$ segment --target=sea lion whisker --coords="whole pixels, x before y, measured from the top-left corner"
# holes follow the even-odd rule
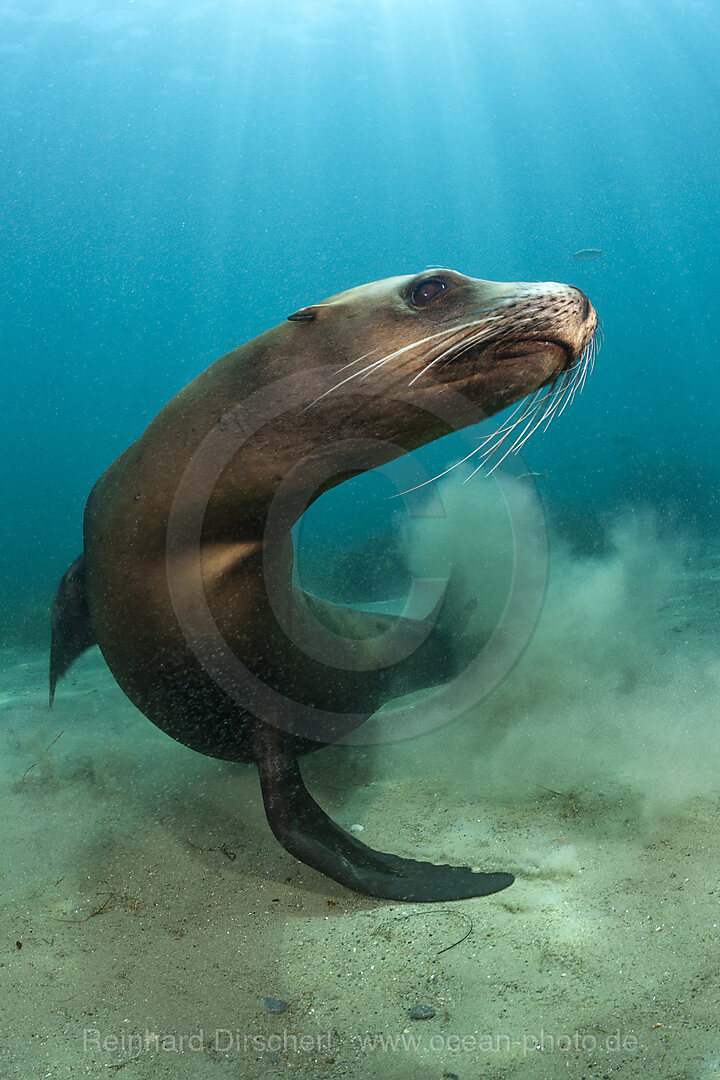
[[[381,361],[376,361],[376,364],[371,366],[378,366],[390,360],[395,360],[395,357],[411,350],[416,349],[430,341],[434,341],[442,337],[446,337],[453,332],[454,327],[449,327],[445,330],[441,330],[436,334],[431,334],[427,337],[421,338],[416,341],[412,341],[401,349],[396,349],[382,357]],[[357,372],[349,378],[355,378],[359,375],[363,375],[363,372]],[[467,326],[472,326],[476,324],[468,322]],[[456,328],[459,330],[465,328],[464,326]],[[370,368],[365,368],[366,372]],[[338,386],[342,386],[341,382]]]
[[[523,430],[524,433],[542,408],[542,399],[537,400],[535,394],[532,399],[528,400],[525,407],[516,420],[501,436],[486,449],[479,464],[469,476],[465,479],[464,483],[469,482],[476,473],[482,470],[512,434],[522,423],[526,422],[526,426]],[[514,442],[489,471],[488,476],[498,468],[509,454],[513,452],[516,444]]]
[[[573,389],[571,383],[566,383],[548,408],[543,419],[545,423],[544,431],[547,431],[553,420],[562,414],[572,397]]]
[[[499,465],[509,453],[518,452],[536,430],[545,422],[547,429],[569,388],[568,372],[566,372],[560,381],[549,388],[542,388],[525,403],[525,408],[513,423],[508,426],[507,430],[499,429],[496,435],[502,435],[484,452],[482,464],[486,464],[522,423],[526,425],[491,471]]]
[[[580,358],[574,368],[572,381],[569,387],[566,399],[558,415],[562,413],[569,404],[571,404],[577,394],[582,392],[587,378],[592,371],[594,364],[594,360],[597,350],[597,343],[594,337],[584,349]]]
[[[381,366],[398,355],[426,341],[450,332],[449,330],[418,341],[387,354],[363,368],[351,374],[325,391],[306,406],[305,411],[324,398],[332,393],[351,380],[364,376],[370,371]],[[337,369],[335,375],[339,373],[369,357],[376,348],[349,362]]]
[[[562,414],[570,398],[572,391],[572,383],[564,380],[557,394],[546,410],[543,419],[545,426],[544,431],[546,432],[554,419],[558,416]]]
[[[412,385],[433,366],[444,360],[448,361],[457,359],[475,346],[482,343],[488,337],[485,325],[480,332],[460,342],[459,344],[454,342],[436,357],[429,361],[410,381],[408,385]]]
[[[573,379],[568,398],[567,405],[572,402],[577,393],[581,393],[590,369],[590,358],[594,355],[593,343],[590,343],[583,352],[577,366],[577,371]]]
[[[525,413],[536,402],[539,397],[543,396],[544,387],[536,390],[530,395],[520,400],[515,406],[510,414],[496,430],[483,438],[483,443],[487,443],[498,435],[514,427],[521,418],[518,414]]]
[[[383,361],[388,360],[440,338],[445,337],[454,332],[458,333],[464,330],[473,328],[486,320],[473,320],[473,321],[445,329],[415,340],[410,343],[390,352],[380,359]],[[344,367],[350,366],[356,361],[353,361]],[[355,376],[360,373],[355,373],[351,378]],[[366,356],[371,355],[368,352]]]
[[[369,364],[359,371],[354,373],[347,379],[344,382],[350,381],[356,378],[362,379],[366,378],[369,374],[385,364],[391,359],[391,356],[386,356]]]
[[[540,404],[539,399],[544,397],[542,390],[536,390],[531,396],[524,399],[516,405],[513,411],[500,427],[483,438],[480,445],[482,447],[501,437],[496,444],[496,449],[528,415],[532,409],[538,408]]]
[[[581,357],[579,361],[563,375],[562,384],[562,400],[558,403],[559,407],[558,415],[562,413],[577,391],[579,387],[584,368],[583,358]]]
[[[470,318],[474,316],[488,314],[492,315],[496,314],[500,316],[504,309],[502,304],[494,303],[491,305],[475,309],[466,314]],[[447,323],[454,323],[458,315],[452,314],[438,321],[437,325],[441,325]],[[501,297],[500,300],[505,299]]]
[[[344,385],[348,382],[362,376],[369,371],[382,365],[392,358],[393,354],[389,354],[383,357],[367,366],[359,371],[354,372],[319,395],[305,407],[302,411],[306,411]],[[351,364],[345,366],[352,366],[352,361]]]
[[[568,397],[573,391],[573,389],[576,385],[579,366],[574,365],[564,373],[556,385],[553,401],[549,405],[547,412],[548,420],[551,421],[558,410],[562,412],[567,403]]]
[[[392,356],[387,356],[375,361],[359,371],[355,372],[348,376],[320,395],[307,405],[302,411],[306,411],[318,402],[348,382],[359,377],[362,377],[372,370],[381,366],[389,360]]]
[[[488,471],[487,475],[490,476],[505,460],[510,454],[518,453],[533,434],[545,421],[548,415],[548,407],[540,409],[540,414],[536,419],[536,414],[531,417],[523,430]],[[483,460],[475,471],[484,467],[492,456],[499,449],[499,445],[492,448],[490,452],[483,456]],[[548,405],[556,392],[552,392],[546,395],[541,404]]]
[[[528,406],[518,417],[514,424],[502,433],[498,432],[494,435],[500,434],[500,438],[494,439],[484,451],[480,462],[476,469],[465,479],[464,483],[468,482],[477,472],[484,468],[521,424],[525,423],[525,427],[515,443],[511,444],[493,468],[488,475],[501,464],[510,453],[525,441],[522,437],[528,430],[537,416],[541,406],[540,402],[530,401]],[[540,417],[535,426],[543,421]]]
[[[557,407],[557,402],[561,397],[561,392],[554,388],[541,397],[533,408],[520,418],[515,428],[519,427],[521,423],[525,421],[525,425],[507,449],[503,456],[494,468],[498,465],[511,453],[518,452],[531,436],[546,420],[553,409]],[[483,464],[487,462],[499,448],[500,443],[485,452],[483,456]],[[507,432],[503,439],[503,444],[513,432]]]
[[[559,393],[558,388],[554,387],[548,391],[544,386],[519,404],[499,429],[486,436],[480,446],[480,450],[485,447],[482,464],[486,464],[523,423],[525,426],[507,451],[508,455],[521,447],[545,419]],[[505,454],[501,460],[505,459]]]
[[[402,492],[397,492],[389,498],[398,498],[411,493],[431,484],[444,477],[457,468],[472,458],[481,448],[479,445],[464,457],[460,459],[444,470],[432,477]]]
[[[453,333],[460,333],[475,326],[485,326],[492,321],[496,321],[500,319],[498,304],[487,307],[477,309],[469,314],[474,315],[488,314],[490,318],[477,319],[459,326],[454,325],[412,343],[387,355],[380,360],[392,359],[401,353]],[[346,363],[336,370],[335,375],[340,373],[370,357],[378,349],[375,348],[355,359]],[[331,393],[345,382],[353,378],[363,376],[376,365],[380,367],[381,361],[376,361],[337,384],[326,393]],[[465,344],[467,348],[483,339],[479,338]],[[456,323],[456,317],[451,315],[445,322]],[[446,351],[452,352],[452,347]],[[440,357],[430,363],[435,363]]]
[[[478,446],[469,453],[442,472],[401,494],[406,494],[428,485],[443,477],[481,452],[488,442],[493,440],[494,444],[486,449],[478,466],[462,483],[467,483],[477,472],[481,470],[491,457],[522,423],[527,421],[528,428],[537,415],[555,391],[547,393],[544,388],[540,388],[516,406],[508,419],[497,430],[482,438]],[[519,449],[543,421],[544,413],[528,433],[521,435],[519,445],[513,444],[496,464],[488,475],[515,449]]]
[[[522,432],[539,416],[542,416],[545,403],[545,397],[528,403],[528,407],[522,411],[513,424],[503,431],[499,432],[500,438],[493,440],[485,449],[483,455],[483,461],[487,461],[510,439],[517,436],[518,429],[523,425]]]
[[[379,346],[376,347],[363,354],[355,359],[344,364],[334,372],[335,375],[339,374],[349,368],[369,358],[374,353],[379,351]]]
[[[588,364],[585,363],[574,382],[569,395],[569,403],[571,403],[575,396],[579,393],[581,393],[585,383],[588,371]]]
[[[463,457],[441,472],[413,487],[397,493],[390,498],[396,498],[409,494],[441,479],[482,451],[489,441],[501,437],[483,456],[483,462],[465,479],[464,484],[485,464],[488,457],[492,456],[517,427],[532,415],[534,417],[548,395],[543,392],[545,388],[540,388],[527,398],[520,402],[500,428],[481,439],[478,446]]]
[[[371,371],[381,366],[387,362],[401,355],[440,338],[445,337],[454,332],[460,332],[483,324],[486,320],[476,319],[468,323],[446,329],[416,340],[404,346],[389,353],[358,371],[352,373],[319,396],[305,408],[305,411],[327,396],[355,378],[363,377]],[[343,370],[352,365],[357,361],[352,361],[339,370]]]
[[[580,388],[582,390],[586,378],[592,374],[598,349],[598,345],[596,340],[594,337],[586,351],[585,369],[582,378],[582,382]]]

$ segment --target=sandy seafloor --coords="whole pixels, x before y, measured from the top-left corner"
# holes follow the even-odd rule
[[[1,659],[2,924],[0,1074],[3,1080],[94,1076],[226,1078],[412,1078],[416,1080],[650,1076],[694,1080],[720,1076],[720,735],[718,731],[720,556],[712,552],[679,553],[635,532],[611,559],[568,559],[530,648],[507,681],[477,712],[413,743],[324,750],[305,763],[308,784],[338,822],[364,824],[363,840],[399,854],[515,871],[517,883],[497,896],[448,904],[410,905],[358,897],[296,862],[278,846],[266,825],[254,770],[201,757],[170,740],[136,712],[116,686],[96,649],[81,659],[61,687],[52,713],[46,705],[46,654],[7,649]],[[367,1035],[396,1039],[395,1049],[369,1048]],[[282,1016],[265,1010],[266,995],[288,1003]],[[415,1004],[432,1006],[433,1019],[410,1020]]]

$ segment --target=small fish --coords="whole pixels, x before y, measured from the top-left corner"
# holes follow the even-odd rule
[[[601,258],[603,254],[602,250],[598,248],[583,248],[574,252],[572,257],[579,261],[586,261]]]

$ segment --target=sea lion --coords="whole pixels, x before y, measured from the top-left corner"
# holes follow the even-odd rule
[[[294,313],[285,322],[219,359],[170,401],[141,436],[103,475],[91,492],[84,516],[84,552],[60,581],[53,610],[49,697],[77,655],[96,642],[123,691],[150,720],[189,748],[227,760],[256,762],[269,824],[280,843],[298,859],[359,893],[408,901],[436,901],[489,894],[512,884],[513,875],[419,862],[372,850],[338,827],[309,795],[298,767],[298,755],[334,741],[369,717],[388,698],[395,667],[437,679],[443,644],[412,620],[373,619],[372,625],[337,633],[347,614],[293,589],[289,529],[311,501],[342,480],[532,395],[525,431],[566,402],[585,378],[597,324],[596,313],[582,291],[562,284],[489,283],[449,270],[434,269],[360,286]],[[307,630],[313,619],[329,628],[327,656]]]

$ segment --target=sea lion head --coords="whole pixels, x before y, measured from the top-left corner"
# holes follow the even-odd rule
[[[582,384],[594,358],[597,316],[587,297],[576,287],[555,283],[501,283],[472,278],[452,270],[437,268],[362,285],[296,311],[283,323],[218,361],[191,384],[161,416],[176,462],[178,430],[197,443],[220,421],[231,431],[232,448],[222,480],[210,502],[226,526],[248,516],[248,505],[255,505],[254,522],[263,529],[268,505],[287,478],[304,485],[299,468],[315,478],[328,466],[311,499],[354,473],[367,470],[451,432],[474,424],[521,400],[511,425],[502,427],[495,445],[518,450],[525,437],[562,408]]]
[[[383,410],[378,401],[389,400],[401,389],[404,401],[412,399],[422,408],[447,387],[461,392],[486,417],[543,388],[556,388],[555,402],[573,393],[584,379],[594,353],[597,316],[586,295],[573,286],[556,283],[501,283],[472,278],[448,269],[429,269],[419,274],[395,277],[355,288],[289,315],[295,341],[310,349],[315,359],[335,365],[331,382],[318,396],[317,401],[349,392],[356,383],[372,388],[375,415]]]

